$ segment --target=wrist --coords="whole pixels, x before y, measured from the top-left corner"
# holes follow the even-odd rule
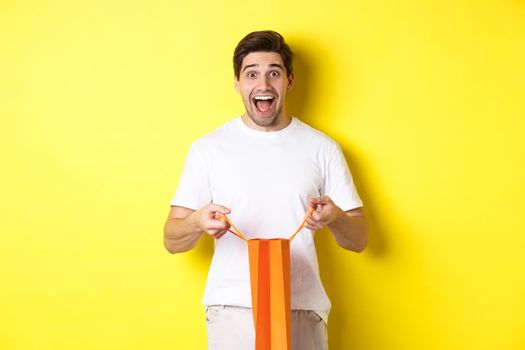
[[[201,235],[207,231],[199,224],[198,215],[199,211],[196,211],[194,212],[188,216],[188,223],[193,230],[194,231],[200,235]]]
[[[334,225],[335,225],[339,222],[341,218],[343,218],[346,214],[342,209],[337,206],[334,205],[334,211],[335,213],[332,219],[327,225],[329,228]]]

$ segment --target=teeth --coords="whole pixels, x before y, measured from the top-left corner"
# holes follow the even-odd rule
[[[269,100],[273,99],[273,96],[255,96],[254,99],[257,100]]]

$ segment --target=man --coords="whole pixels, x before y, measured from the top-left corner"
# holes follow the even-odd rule
[[[249,34],[240,41],[234,52],[235,89],[241,95],[245,108],[244,114],[194,142],[191,146],[164,230],[164,243],[167,250],[172,253],[191,250],[206,233],[215,239],[215,250],[208,276],[203,302],[206,307],[208,348],[215,350],[254,349],[254,330],[252,317],[248,254],[245,242],[227,231],[230,227],[221,217],[226,214],[247,238],[289,237],[298,226],[310,207],[317,208],[291,245],[291,273],[292,349],[328,349],[326,323],[331,305],[320,280],[313,237],[315,231],[327,226],[341,247],[358,252],[367,246],[367,226],[362,209],[362,203],[356,191],[349,171],[340,148],[333,140],[288,114],[286,110],[286,97],[294,82],[291,51],[281,35],[272,31],[260,31]]]

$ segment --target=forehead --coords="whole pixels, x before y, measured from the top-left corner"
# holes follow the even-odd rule
[[[266,67],[277,64],[284,67],[283,61],[279,53],[273,52],[252,52],[247,55],[243,58],[241,69],[248,65],[256,65],[260,67]]]

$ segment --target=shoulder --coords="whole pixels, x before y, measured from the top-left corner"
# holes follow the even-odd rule
[[[215,147],[222,142],[230,137],[235,131],[236,125],[237,127],[239,116],[229,121],[214,129],[192,142],[191,147],[192,149],[205,151]]]
[[[297,122],[297,127],[298,135],[306,142],[314,146],[321,151],[331,153],[336,151],[340,148],[337,142],[332,138],[323,132],[319,130],[314,128],[302,121],[296,118]]]

